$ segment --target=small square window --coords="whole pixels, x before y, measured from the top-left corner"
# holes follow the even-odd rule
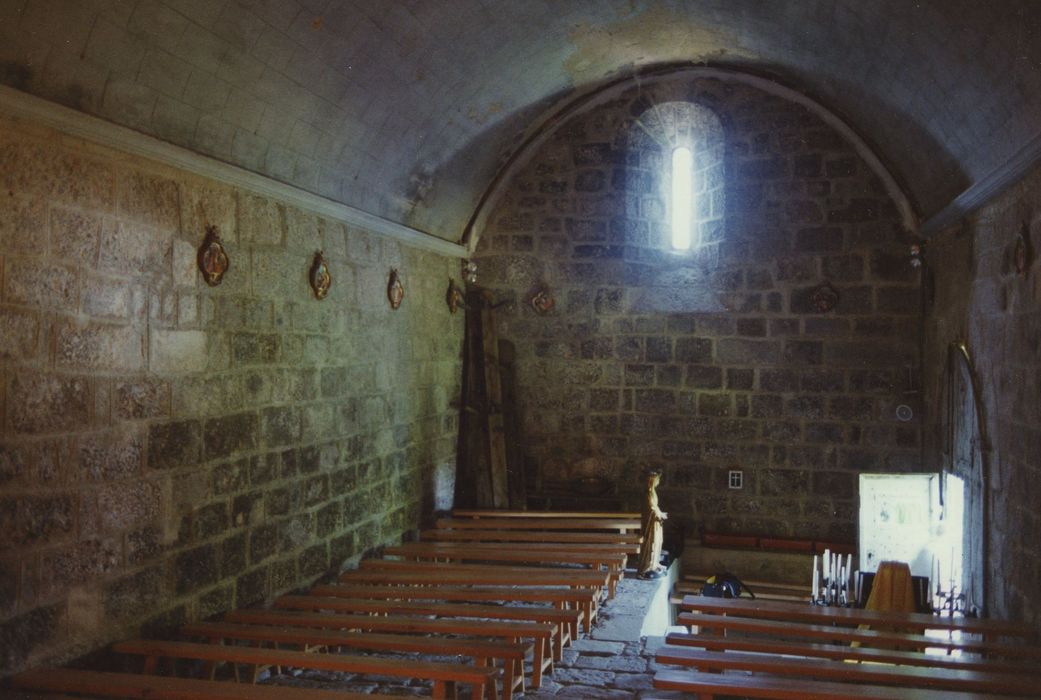
[[[739,470],[730,470],[728,474],[728,484],[730,489],[743,489],[743,471]]]

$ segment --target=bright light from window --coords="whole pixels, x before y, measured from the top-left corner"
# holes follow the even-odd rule
[[[679,147],[672,152],[672,194],[671,198],[672,224],[672,248],[678,250],[690,250],[692,239],[692,171],[693,167],[691,150],[685,147]]]

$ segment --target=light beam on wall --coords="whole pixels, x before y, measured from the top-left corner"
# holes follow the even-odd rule
[[[671,195],[672,227],[672,249],[677,250],[689,250],[692,243],[692,179],[693,163],[691,149],[684,147],[679,147],[672,152],[672,191]]]

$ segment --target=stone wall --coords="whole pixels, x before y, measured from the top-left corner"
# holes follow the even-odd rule
[[[925,387],[929,414],[925,434],[930,469],[948,468],[960,445],[951,450],[948,428],[946,351],[951,342],[965,341],[979,375],[985,427],[992,447],[985,457],[991,494],[989,518],[984,519],[981,507],[967,515],[966,527],[971,534],[988,535],[989,586],[984,600],[974,597],[988,615],[1031,622],[1041,631],[1041,605],[1037,602],[1041,584],[1041,485],[1041,466],[1037,460],[1041,450],[1041,274],[1037,257],[1041,246],[1041,168],[1035,171],[969,219],[929,241],[928,262],[935,280],[935,293],[925,316]],[[1027,268],[1019,274],[1015,264],[1016,240],[1022,235],[1028,243]],[[955,469],[971,484],[979,478],[980,467],[955,458]],[[981,580],[980,564],[969,561],[968,582]],[[972,426],[973,416],[953,416],[953,420]],[[978,433],[962,436],[982,447]],[[962,412],[972,409],[968,401],[958,401]]]
[[[444,301],[444,288],[459,262],[416,250],[286,205],[27,125],[7,121],[0,125],[0,579],[0,674],[85,653],[113,639],[250,605],[334,571],[369,548],[396,540],[431,511],[436,480],[453,474],[457,412],[449,407],[459,391],[462,315],[451,316]],[[217,225],[230,255],[231,267],[220,287],[208,288],[196,270],[196,249],[210,223]],[[307,272],[316,249],[324,249],[335,281],[327,299],[316,301],[307,285]],[[390,267],[399,268],[407,291],[403,307],[392,312],[384,295]]]
[[[916,382],[920,324],[919,285],[894,205],[855,148],[805,108],[737,82],[700,80],[635,88],[562,124],[509,184],[479,241],[480,282],[506,303],[497,314],[498,332],[516,346],[520,412],[529,483],[594,475],[608,479],[625,502],[637,506],[644,468],[663,469],[662,506],[692,534],[698,529],[854,539],[858,472],[913,471],[919,467],[920,436]],[[702,194],[723,183],[717,197],[699,197],[699,209],[722,207],[721,220],[699,227],[700,243],[688,253],[669,250],[667,166],[675,125],[658,128],[646,124],[654,105],[688,100],[716,111],[723,129],[722,167],[699,180]],[[827,280],[841,296],[834,311],[819,313],[811,301],[811,290]],[[527,302],[542,287],[555,299],[555,308],[541,316]],[[744,490],[727,490],[728,470],[744,470]],[[906,423],[894,418],[899,404],[910,404],[917,417]]]

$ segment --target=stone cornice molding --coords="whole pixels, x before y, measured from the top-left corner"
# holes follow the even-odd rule
[[[400,242],[409,246],[456,258],[467,257],[467,252],[463,246],[424,232],[208,156],[180,147],[131,129],[5,86],[0,86],[0,115],[42,126],[118,151],[141,157],[308,210],[320,215]]]

